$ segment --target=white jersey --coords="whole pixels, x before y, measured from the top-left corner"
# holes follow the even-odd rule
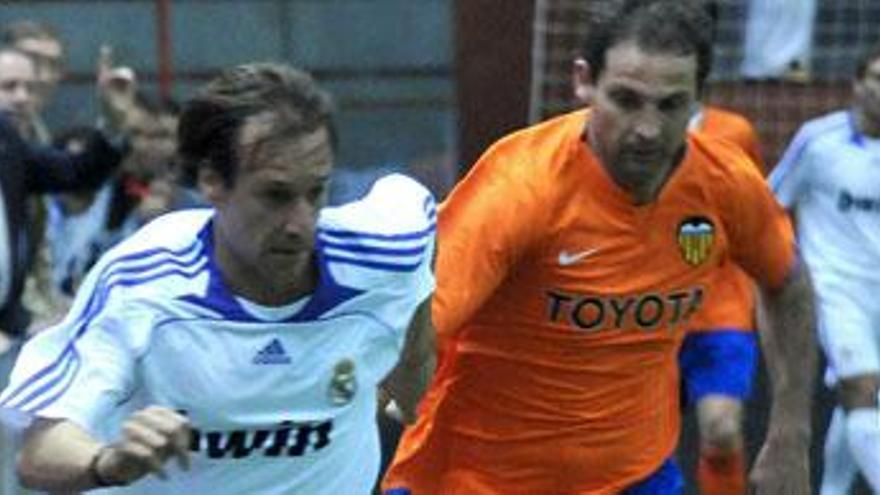
[[[880,277],[875,267],[880,266],[880,140],[872,139],[858,133],[851,112],[839,111],[809,122],[801,128],[769,179],[772,187],[781,203],[795,213],[799,243],[805,261],[810,269],[817,295],[820,341],[829,363],[826,379],[830,386],[838,379],[880,372],[880,299],[876,295]]]
[[[312,295],[286,307],[263,307],[234,296],[223,282],[213,258],[211,210],[191,210],[162,216],[107,253],[88,275],[67,318],[57,327],[38,335],[26,345],[0,401],[0,405],[32,416],[70,419],[106,442],[119,438],[120,418],[147,405],[162,405],[186,413],[195,429],[192,439],[193,467],[185,474],[169,463],[169,482],[150,477],[113,493],[228,494],[369,494],[379,470],[379,446],[376,422],[376,386],[397,362],[413,312],[434,290],[432,269],[436,208],[432,195],[413,180],[394,174],[378,181],[362,200],[320,212],[316,248],[321,281]]]
[[[839,111],[811,121],[802,126],[769,179],[771,186],[780,202],[788,209],[796,211],[797,230],[800,247],[815,279],[820,283],[853,283],[876,287],[880,280],[880,273],[873,268],[880,266],[880,140],[871,139],[857,132],[851,112]]]

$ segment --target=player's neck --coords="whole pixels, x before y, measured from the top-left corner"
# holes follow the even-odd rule
[[[586,139],[585,145],[589,146],[598,158],[598,162],[615,184],[629,195],[635,206],[643,206],[656,201],[665,185],[684,157],[684,147],[676,154],[673,163],[669,166],[664,174],[660,175],[649,181],[644,181],[638,184],[632,183],[620,177],[614,166],[609,165],[611,159],[607,157],[604,151],[595,138],[592,126],[588,124],[585,129]]]
[[[251,275],[245,279],[239,279],[239,283],[228,283],[229,288],[237,295],[258,304],[268,306],[281,306],[289,304],[313,293],[317,285],[318,271],[316,262],[309,262],[304,273],[290,281],[279,281],[277,276],[270,274],[265,277],[255,277]]]
[[[304,260],[301,268],[282,276],[270,267],[257,266],[245,262],[229,250],[224,248],[219,244],[215,244],[215,259],[225,285],[235,295],[244,298],[257,304],[268,306],[280,306],[288,304],[314,292],[318,282],[319,272],[316,261],[313,255]]]

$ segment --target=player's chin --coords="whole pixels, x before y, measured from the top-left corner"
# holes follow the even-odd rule
[[[657,174],[648,167],[645,167],[641,163],[625,169],[619,174],[622,180],[630,189],[637,190],[644,188],[655,181]]]
[[[274,271],[281,273],[295,273],[301,271],[309,263],[312,258],[312,252],[305,250],[271,250],[266,253],[264,260],[266,264]]]

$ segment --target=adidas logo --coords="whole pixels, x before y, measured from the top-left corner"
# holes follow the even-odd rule
[[[253,359],[253,363],[259,365],[290,364],[292,359],[287,354],[280,340],[275,338],[259,351],[257,353]]]

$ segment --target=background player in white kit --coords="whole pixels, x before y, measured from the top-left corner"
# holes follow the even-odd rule
[[[5,414],[37,418],[27,431],[18,471],[25,485],[48,491],[74,491],[114,485],[121,493],[369,494],[378,473],[379,449],[375,420],[378,386],[383,385],[410,420],[434,367],[433,331],[430,325],[435,206],[429,191],[402,175],[382,178],[362,200],[336,208],[321,208],[333,162],[334,129],[328,96],[305,73],[279,64],[250,64],[223,73],[187,104],[179,127],[180,153],[214,207],[163,216],[105,255],[87,277],[67,318],[58,326],[28,343],[0,400]],[[166,461],[177,456],[180,468]]]
[[[858,467],[876,493],[880,493],[880,412],[878,408],[878,389],[880,385],[880,280],[880,262],[880,44],[860,58],[854,78],[852,107],[813,120],[802,126],[769,180],[780,201],[795,215],[800,246],[812,274],[817,294],[821,343],[829,364],[826,382],[836,387],[839,402],[826,438],[824,470],[821,493],[827,495],[848,493]]]

